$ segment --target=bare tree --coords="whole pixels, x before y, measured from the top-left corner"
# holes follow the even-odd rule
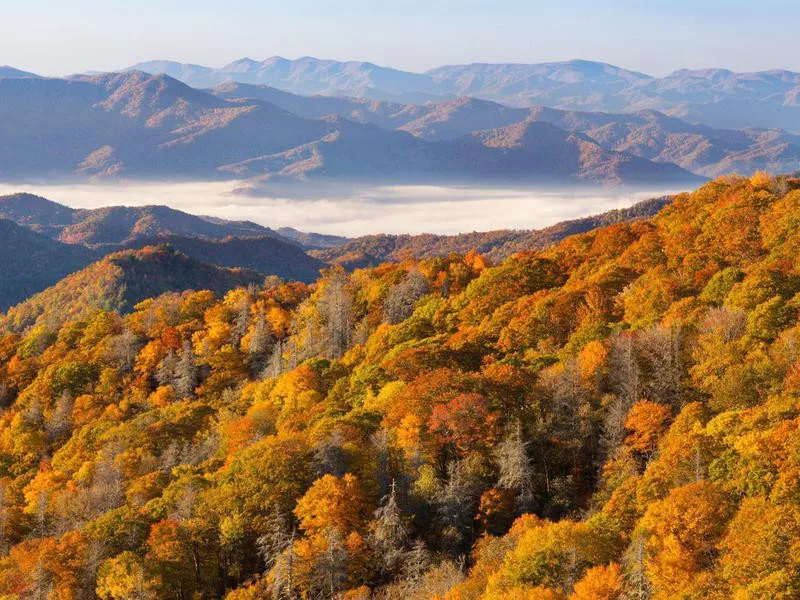
[[[517,494],[517,508],[519,512],[525,512],[531,509],[534,497],[533,478],[533,469],[529,454],[529,443],[524,439],[521,421],[518,420],[515,426],[497,446],[495,450],[495,457],[500,473],[498,481],[498,486],[503,489],[514,490]]]
[[[452,554],[456,554],[465,547],[465,542],[470,541],[475,510],[476,495],[478,490],[476,483],[467,463],[463,461],[452,461],[448,466],[448,475],[447,480],[437,495],[436,500],[438,518],[442,528],[441,540],[443,548]]]
[[[251,372],[255,374],[261,373],[265,369],[270,358],[269,352],[271,339],[268,326],[263,315],[260,315],[256,321],[247,346],[247,351]]]
[[[51,443],[60,438],[65,437],[70,433],[72,420],[73,399],[70,393],[65,389],[56,402],[50,416],[46,419],[45,428],[48,438]]]
[[[405,579],[412,582],[418,581],[431,566],[431,557],[430,553],[422,540],[416,540],[412,545],[410,550],[405,554],[402,567],[402,572]]]
[[[343,543],[341,535],[335,527],[328,531],[327,540],[327,548],[317,559],[312,571],[311,584],[312,595],[315,594],[330,599],[336,598],[337,594],[342,590],[347,579],[347,573],[348,555]]]
[[[272,577],[270,590],[274,597],[279,600],[294,600],[299,597],[297,590],[296,573],[295,532],[291,531],[285,550],[275,558],[271,571]]]
[[[161,362],[156,372],[155,376],[157,383],[161,386],[174,385],[175,376],[178,360],[176,353],[171,349]]]
[[[682,345],[682,338],[680,330],[675,327],[663,327],[655,326],[642,331],[637,335],[636,344],[638,352],[647,368],[647,376],[644,382],[645,396],[650,400],[678,407],[680,403],[682,387],[683,367],[681,359]]]
[[[622,406],[626,413],[633,404],[641,399],[641,376],[636,354],[634,337],[628,333],[612,338],[610,357],[609,356],[611,378],[617,395],[622,400]]]
[[[354,309],[354,298],[348,275],[342,269],[337,269],[332,272],[325,286],[319,305],[325,328],[325,335],[327,350],[326,354],[330,358],[340,358],[349,348],[351,344],[355,322]]]
[[[408,529],[398,504],[395,484],[393,480],[389,493],[386,497],[382,506],[375,511],[370,540],[373,548],[380,562],[382,571],[386,574],[393,574],[398,570],[405,556],[405,546],[408,536]]]
[[[385,322],[392,324],[399,323],[410,317],[418,300],[430,291],[430,286],[427,280],[416,268],[412,268],[401,282],[392,288],[384,301],[383,309]]]
[[[132,370],[135,364],[135,360],[139,349],[139,341],[137,335],[128,329],[125,329],[122,333],[111,339],[111,348],[112,356],[118,363],[122,372],[128,372]]]
[[[236,346],[246,333],[250,323],[250,303],[249,296],[245,296],[241,301],[233,320],[232,335],[232,341]]]
[[[289,516],[281,510],[278,504],[275,504],[270,514],[267,518],[265,525],[266,533],[258,538],[257,543],[259,553],[268,569],[272,569],[275,565],[279,558],[290,546],[293,542],[294,537],[294,533]]]
[[[634,600],[649,600],[652,595],[652,588],[646,573],[645,562],[645,534],[639,533],[633,540],[623,557],[623,564],[625,576],[626,589],[626,593],[625,597]]]
[[[179,397],[184,398],[192,397],[197,383],[197,368],[195,362],[194,352],[190,340],[185,340],[177,363],[175,369],[174,386],[175,390]]]

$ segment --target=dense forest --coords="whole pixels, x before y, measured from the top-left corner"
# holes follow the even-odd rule
[[[211,291],[170,292],[118,311],[76,311],[68,279],[34,320],[4,319],[0,334],[0,547],[0,598],[108,599],[348,599],[543,599],[800,598],[800,188],[796,181],[758,173],[750,179],[729,176],[677,197],[654,217],[574,235],[545,250],[517,253],[494,265],[475,251],[354,270],[331,267],[314,285],[270,280],[215,296]]]

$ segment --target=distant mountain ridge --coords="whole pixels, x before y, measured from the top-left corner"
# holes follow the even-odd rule
[[[436,181],[468,182],[483,178],[562,185],[578,183],[621,184],[694,184],[702,179],[674,165],[660,164],[600,147],[594,141],[566,132],[527,137],[525,146],[509,152],[495,150],[472,132],[442,143],[398,131],[337,117],[316,119],[306,118],[261,99],[225,99],[191,87],[167,75],[149,75],[137,70],[131,72],[76,76],[70,79],[0,79],[0,136],[9,143],[0,146],[0,179],[29,177],[111,179],[129,178],[254,179],[356,178],[367,181],[397,184]],[[568,156],[568,160],[557,165],[552,158]]]
[[[33,78],[37,78],[41,77],[33,73],[14,68],[8,65],[3,65],[5,66],[0,66],[0,78],[20,79]]]
[[[442,66],[423,73],[412,73],[364,62],[341,62],[306,57],[294,60],[274,57],[261,61],[242,59],[219,69],[164,61],[140,63],[130,68],[152,73],[166,73],[196,87],[212,87],[230,83],[261,84],[304,95],[348,96],[402,102],[447,101],[462,95],[494,101],[514,107],[541,105],[570,110],[614,112],[633,112],[645,109],[654,109],[715,127],[740,129],[747,127],[780,128],[800,133],[800,73],[778,70],[749,73],[737,73],[722,69],[679,70],[660,78],[595,61],[581,60],[534,64],[496,64],[480,63]]]
[[[247,98],[270,99],[283,108],[309,118],[317,118],[332,113],[351,120],[409,132],[428,141],[448,141],[481,130],[503,127],[527,121],[544,121],[567,131],[583,133],[605,148],[628,153],[657,162],[671,162],[695,173],[710,177],[736,171],[749,174],[757,170],[776,172],[790,172],[800,166],[800,137],[781,130],[747,129],[741,130],[719,129],[703,125],[695,125],[650,109],[629,113],[616,113],[572,111],[536,106],[529,108],[512,108],[491,101],[465,97],[438,104],[406,105],[393,102],[320,96],[304,97],[265,86],[243,84],[226,84],[213,89],[213,93],[228,99]]]

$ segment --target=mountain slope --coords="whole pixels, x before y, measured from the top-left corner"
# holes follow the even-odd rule
[[[0,218],[0,254],[3,258],[0,262],[0,312],[53,284],[67,275],[79,270],[98,258],[98,254],[85,247],[65,244],[16,224],[6,219]]]
[[[568,236],[619,223],[624,223],[653,216],[670,202],[671,198],[658,198],[641,202],[629,207],[583,218],[566,221],[538,230],[504,230],[447,235],[426,234],[418,235],[373,235],[355,238],[339,246],[327,249],[311,250],[311,254],[329,263],[341,265],[348,269],[374,267],[386,262],[403,262],[411,257],[418,259],[445,257],[453,253],[462,254],[475,251],[493,263],[498,263],[515,253],[541,249],[551,245]]]
[[[588,149],[592,142],[568,135],[540,136],[526,147],[526,153],[489,150],[489,145],[465,137],[451,144],[435,143],[397,131],[378,128],[362,113],[364,124],[340,118],[307,119],[260,99],[227,100],[188,86],[168,76],[132,71],[126,73],[77,76],[69,80],[0,80],[0,133],[10,142],[0,147],[0,178],[34,176],[106,178],[139,177],[189,177],[205,179],[282,176],[292,179],[319,176],[411,183],[435,180],[470,181],[480,178],[538,181],[559,184],[581,181],[608,183],[694,181],[698,179],[673,167],[656,166],[599,148]],[[584,157],[554,169],[548,157],[565,155],[563,144],[582,145],[576,153]],[[479,126],[488,124],[497,111],[496,106],[469,102],[491,113],[474,122]],[[412,121],[423,111],[410,106],[396,122]],[[383,106],[373,112],[385,119],[396,107]],[[588,159],[597,163],[585,168]]]
[[[299,243],[303,248],[310,249],[331,248],[339,246],[350,240],[346,237],[328,234],[323,234],[311,232],[305,232],[289,227],[282,227],[276,230],[283,237]]]
[[[268,86],[229,82],[215,87],[209,91],[216,96],[230,100],[238,100],[254,99],[269,102],[304,118],[317,119],[331,115],[337,115],[354,122],[372,124],[391,129],[399,127],[421,115],[427,114],[430,109],[427,105],[411,104],[354,97],[338,97],[318,95],[306,96],[296,94]]]
[[[325,135],[325,124],[299,117],[265,102],[238,103],[228,102],[164,75],[147,75],[141,72],[73,77],[69,80],[53,79],[0,79],[0,135],[11,143],[0,146],[0,176],[7,178],[31,176],[131,177],[184,176],[219,178],[216,166],[258,154],[286,149]]]
[[[634,112],[646,109],[666,111],[694,122],[721,128],[780,128],[800,134],[800,74],[782,70],[751,73],[736,73],[721,69],[681,70],[660,78],[593,61],[581,60],[536,64],[477,64],[441,66],[422,74],[380,68],[368,63],[345,63],[306,58],[293,61],[274,57],[262,62],[245,59],[221,69],[158,62],[138,65],[140,69],[154,73],[167,72],[194,85],[209,87],[223,83],[266,84],[288,92],[415,102],[430,100],[445,102],[457,96],[470,96],[521,108],[542,105],[570,110],[614,112]]]
[[[74,209],[31,194],[19,193],[0,197],[0,218],[4,218],[67,243],[90,245],[114,245],[126,243],[139,238],[167,235],[222,239],[232,236],[247,237],[280,236],[269,228],[245,221],[229,221],[200,217],[164,206],[125,207],[119,206],[91,209]]]
[[[48,311],[47,327],[52,328],[54,324],[80,318],[98,310],[129,312],[139,301],[168,292],[180,292],[191,289],[200,290],[206,289],[221,294],[232,288],[262,282],[263,276],[253,271],[218,267],[190,258],[166,245],[147,247],[143,249],[117,252],[63,279],[51,287],[13,307],[0,317],[0,327],[15,331],[24,331],[41,322]]]
[[[263,86],[229,83],[214,89],[213,93],[225,98],[262,98],[304,117],[317,118],[333,113],[349,120],[407,132],[430,141],[451,140],[478,130],[501,127],[528,120],[544,121],[566,130],[584,133],[606,148],[629,153],[657,162],[671,162],[695,173],[711,177],[734,171],[751,174],[758,170],[774,172],[790,172],[800,166],[799,136],[777,129],[722,129],[696,124],[649,109],[623,114],[600,112],[567,111],[539,106],[524,108],[511,108],[494,102],[466,97],[436,104],[412,105],[364,100],[358,98],[306,97]]]
[[[238,177],[257,178],[337,178],[389,183],[482,181],[523,182],[554,185],[571,183],[634,184],[660,183],[683,184],[698,182],[702,179],[674,165],[658,164],[627,154],[606,150],[586,136],[567,132],[546,123],[524,122],[504,128],[481,131],[449,141],[431,143],[401,131],[390,131],[369,125],[359,125],[337,118],[328,120],[336,130],[321,139],[278,154],[263,156],[224,166],[223,170]]]
[[[35,78],[39,78],[39,76],[33,73],[17,69],[8,65],[0,66],[0,78],[19,79]]]
[[[123,244],[124,248],[141,248],[152,245],[167,244],[191,258],[222,267],[248,269],[266,275],[274,275],[289,281],[300,281],[311,283],[318,278],[320,270],[325,266],[323,262],[307,254],[298,246],[273,237],[228,238],[217,240],[171,235],[163,235],[151,238],[147,237]]]
[[[223,298],[177,293],[146,302],[129,315],[97,314],[61,325],[63,306],[48,306],[40,327],[17,336],[0,329],[0,451],[8,552],[0,563],[0,597],[133,598],[273,598],[277,582],[293,598],[618,600],[622,598],[797,599],[800,588],[800,452],[800,190],[795,182],[760,174],[753,178],[725,177],[678,197],[651,219],[606,227],[565,239],[547,250],[519,253],[492,267],[473,254],[381,265],[352,275],[329,269],[314,286],[292,284],[233,290]]]

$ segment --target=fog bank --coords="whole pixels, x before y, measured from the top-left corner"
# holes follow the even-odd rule
[[[441,186],[384,186],[321,184],[254,188],[242,182],[220,182],[91,184],[63,185],[24,185],[0,184],[0,195],[17,192],[29,192],[75,208],[94,208],[113,205],[137,206],[158,204],[193,213],[235,220],[248,220],[274,228],[287,226],[306,231],[352,236],[376,233],[439,233],[448,234],[499,229],[528,229],[545,227],[561,221],[626,207],[645,199],[679,191],[672,189],[646,189],[642,190],[593,188],[548,191],[539,189]]]

